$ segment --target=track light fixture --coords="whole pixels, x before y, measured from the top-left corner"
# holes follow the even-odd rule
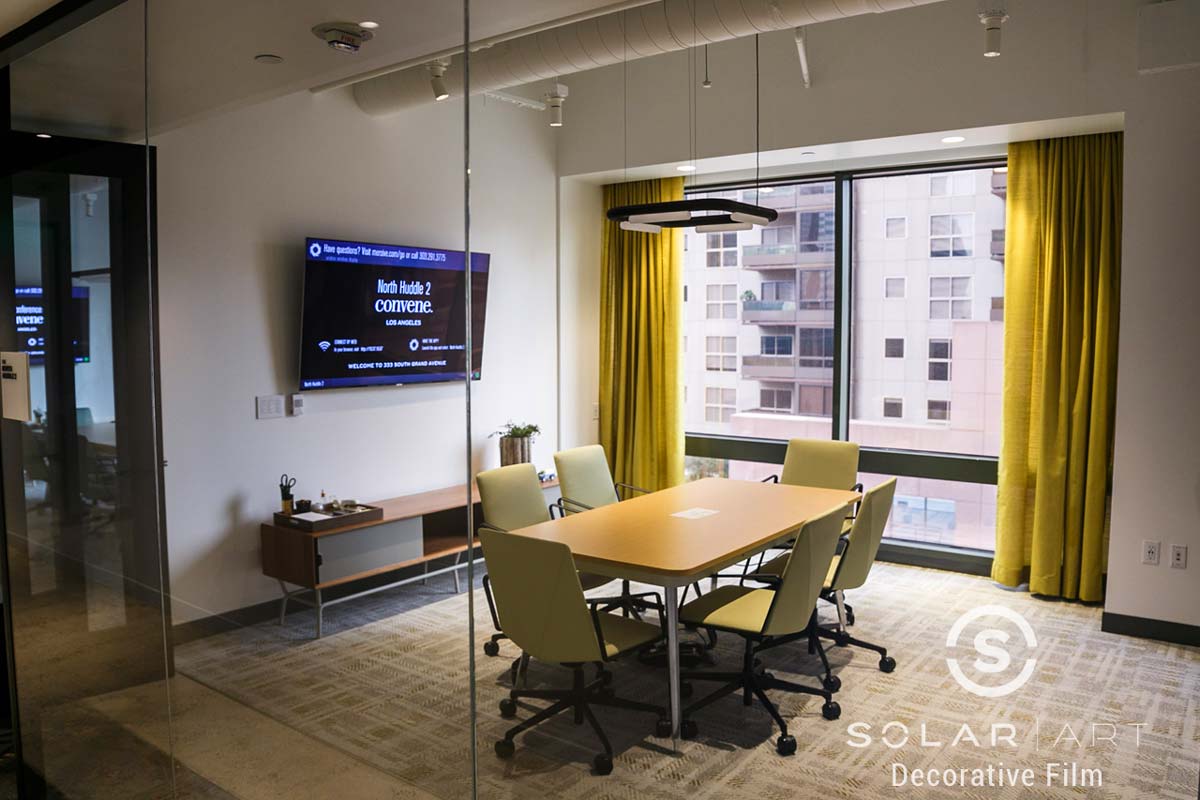
[[[431,87],[436,101],[447,99],[450,95],[444,80],[445,73],[450,64],[449,59],[439,59],[425,65],[430,75]]]
[[[985,27],[985,43],[984,56],[991,58],[1001,56],[1001,25],[1008,20],[1009,16],[1003,8],[989,7],[981,7],[978,16],[980,21]]]
[[[551,115],[549,123],[550,127],[558,128],[563,126],[563,104],[568,95],[568,87],[560,83],[556,83],[552,92],[546,94],[544,98]]]

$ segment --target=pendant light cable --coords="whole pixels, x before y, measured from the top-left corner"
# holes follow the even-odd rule
[[[755,44],[755,147],[756,155],[755,178],[755,197],[757,203],[760,193],[760,165],[761,153],[760,130],[761,125],[760,112],[760,86],[759,41],[760,35],[755,33]]]

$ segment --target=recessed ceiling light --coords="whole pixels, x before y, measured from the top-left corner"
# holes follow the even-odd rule
[[[367,20],[358,23],[361,28],[369,30],[373,30],[378,29],[380,26],[379,22]]]
[[[966,140],[964,136],[953,135],[955,136],[947,136],[942,138],[940,142],[948,144],[960,143]]]
[[[692,164],[681,164],[676,167],[677,171],[684,172],[693,172],[696,170],[696,166]]]
[[[282,63],[284,59],[280,55],[269,53],[263,53],[254,56],[254,62],[261,64],[267,64],[272,65]]]
[[[50,139],[53,137],[47,133],[37,133],[35,138],[46,139]]]

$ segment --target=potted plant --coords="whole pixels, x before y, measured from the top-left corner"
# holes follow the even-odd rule
[[[491,435],[500,437],[501,466],[507,466],[513,464],[532,462],[531,447],[533,440],[540,432],[539,426],[535,424],[518,424],[510,421]]]

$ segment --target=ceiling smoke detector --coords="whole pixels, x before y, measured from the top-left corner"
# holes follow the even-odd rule
[[[339,52],[353,54],[358,52],[364,43],[372,39],[374,35],[372,31],[364,28],[357,23],[347,22],[328,22],[313,27],[312,31],[314,35],[321,39],[332,49]]]

